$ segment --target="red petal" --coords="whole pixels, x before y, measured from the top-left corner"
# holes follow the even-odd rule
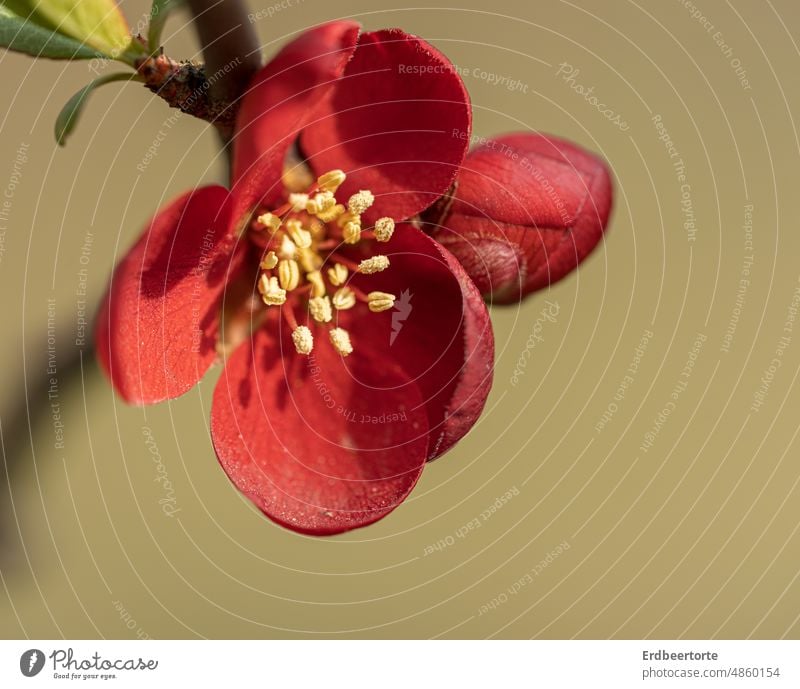
[[[218,186],[209,186],[189,192],[165,207],[151,220],[146,231],[116,268],[100,311],[95,336],[98,358],[119,394],[129,403],[148,404],[179,396],[196,384],[214,360],[220,301],[230,264],[234,238],[228,231],[228,190]]]
[[[317,112],[318,119],[303,131],[301,143],[312,167],[318,172],[341,167],[349,176],[338,195],[345,198],[359,189],[368,189],[377,196],[376,204],[364,215],[368,223],[383,215],[401,219],[408,218],[426,208],[448,189],[466,152],[471,124],[471,112],[468,95],[461,79],[448,59],[429,44],[398,29],[364,34],[336,89],[329,94],[323,110]]]
[[[280,181],[287,152],[304,125],[311,120],[329,90],[341,75],[355,48],[360,25],[351,21],[333,21],[307,31],[288,44],[254,78],[237,114],[236,129],[233,147],[233,179],[237,202],[236,218],[262,200],[269,205],[281,201],[284,191]]]
[[[298,356],[285,336],[282,345],[262,328],[254,336],[251,344],[240,346],[229,360],[214,392],[211,419],[212,438],[221,465],[235,485],[271,519],[293,530],[316,535],[332,534],[367,525],[387,515],[408,495],[418,479],[426,459],[428,427],[419,391],[392,362],[379,361],[368,349],[343,360],[323,338],[321,328],[311,357]],[[279,327],[274,317],[266,327]]]
[[[491,386],[493,370],[494,340],[488,312],[480,294],[459,263],[449,252],[411,225],[400,225],[389,244],[370,245],[389,256],[390,268],[378,274],[354,276],[353,283],[364,292],[381,291],[392,293],[398,298],[393,309],[378,314],[345,312],[340,314],[351,334],[356,351],[352,356],[365,349],[380,353],[384,361],[396,360],[423,391],[430,429],[429,459],[440,456],[467,433],[481,413]]]
[[[553,137],[531,134],[516,134],[494,139],[470,153],[458,178],[454,201],[442,223],[443,227],[431,234],[448,247],[460,260],[481,291],[496,302],[513,302],[523,295],[551,284],[572,271],[594,248],[602,236],[611,209],[612,189],[609,171],[603,161],[575,145]]]

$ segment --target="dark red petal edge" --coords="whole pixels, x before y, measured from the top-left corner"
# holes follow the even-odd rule
[[[317,119],[302,132],[301,144],[312,168],[319,173],[335,168],[342,168],[349,176],[337,196],[344,199],[361,188],[375,193],[376,203],[363,216],[368,223],[384,215],[400,220],[411,217],[431,205],[449,188],[467,151],[471,128],[471,108],[468,94],[456,69],[442,53],[423,40],[395,28],[362,34],[354,55],[336,88],[329,93],[323,108],[316,112]]]
[[[388,256],[391,266],[380,274],[355,276],[352,282],[364,292],[383,291],[398,296],[394,310],[352,318],[349,312],[340,315],[357,345],[378,352],[388,361],[396,360],[423,391],[430,432],[429,459],[440,456],[456,443],[474,425],[482,410],[493,381],[494,339],[488,312],[482,297],[459,263],[449,251],[410,224],[398,225],[391,242],[371,246]]]

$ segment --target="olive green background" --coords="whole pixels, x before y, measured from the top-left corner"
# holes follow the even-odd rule
[[[216,371],[182,399],[142,410],[121,404],[90,360],[75,360],[78,272],[85,266],[90,315],[115,261],[134,240],[144,220],[163,200],[196,184],[221,179],[224,169],[214,134],[204,123],[179,115],[137,85],[111,85],[96,93],[68,147],[58,150],[50,132],[59,107],[93,75],[88,63],[65,64],[0,54],[0,195],[13,186],[9,221],[0,243],[0,289],[4,313],[0,351],[2,448],[10,483],[0,485],[0,634],[4,637],[284,637],[797,638],[800,633],[800,468],[798,447],[800,323],[784,331],[800,274],[797,122],[800,10],[794,0],[695,0],[713,28],[711,32],[680,0],[437,2],[438,8],[409,8],[391,0],[302,0],[257,21],[266,54],[272,54],[292,33],[329,18],[353,16],[369,28],[400,26],[433,42],[461,68],[474,105],[474,132],[484,137],[511,130],[540,130],[573,139],[608,159],[615,176],[615,209],[606,239],[575,274],[518,306],[492,309],[497,347],[495,383],[484,414],[467,438],[427,470],[408,501],[378,524],[334,538],[314,539],[283,530],[262,517],[228,482],[215,459],[206,428]],[[65,447],[58,449],[47,387],[49,298],[55,299],[54,350]],[[195,57],[197,44],[183,14],[169,22],[164,42],[173,57]],[[686,169],[684,190],[652,118],[659,114]],[[628,126],[612,124],[575,87],[589,89]],[[746,276],[745,212],[752,203],[752,267]],[[624,379],[645,330],[652,333],[635,375]],[[147,11],[145,2],[124,2],[124,11],[134,26]],[[696,219],[694,242],[684,226],[683,191]],[[172,484],[177,513],[164,514],[165,476]],[[750,410],[766,370],[772,378],[758,411]],[[164,463],[160,471],[144,442],[149,431]],[[565,61],[580,71],[570,83],[556,73]],[[515,90],[491,82],[489,73],[521,82]],[[20,145],[27,145],[27,162],[13,166]],[[722,337],[738,315],[728,352]],[[511,498],[492,512],[496,499],[510,491]],[[546,307],[558,312],[552,322],[541,318]],[[138,170],[156,140],[158,152]],[[640,448],[655,427],[652,448]]]

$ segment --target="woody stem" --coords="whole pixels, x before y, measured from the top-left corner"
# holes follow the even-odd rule
[[[140,60],[136,67],[149,89],[183,112],[210,122],[216,126],[225,144],[232,138],[236,112],[241,98],[251,77],[262,66],[260,44],[252,23],[248,18],[245,4],[240,0],[187,0],[194,17],[194,22],[203,50],[205,65],[199,65],[188,62],[177,62],[162,54],[157,54]]]

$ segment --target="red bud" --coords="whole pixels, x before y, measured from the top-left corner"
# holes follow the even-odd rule
[[[486,298],[496,303],[513,303],[528,294],[551,284],[571,272],[596,246],[603,234],[612,205],[612,186],[608,168],[602,160],[572,143],[550,136],[520,133],[486,141],[467,156],[449,198],[436,206],[426,216],[432,236],[455,255]]]

